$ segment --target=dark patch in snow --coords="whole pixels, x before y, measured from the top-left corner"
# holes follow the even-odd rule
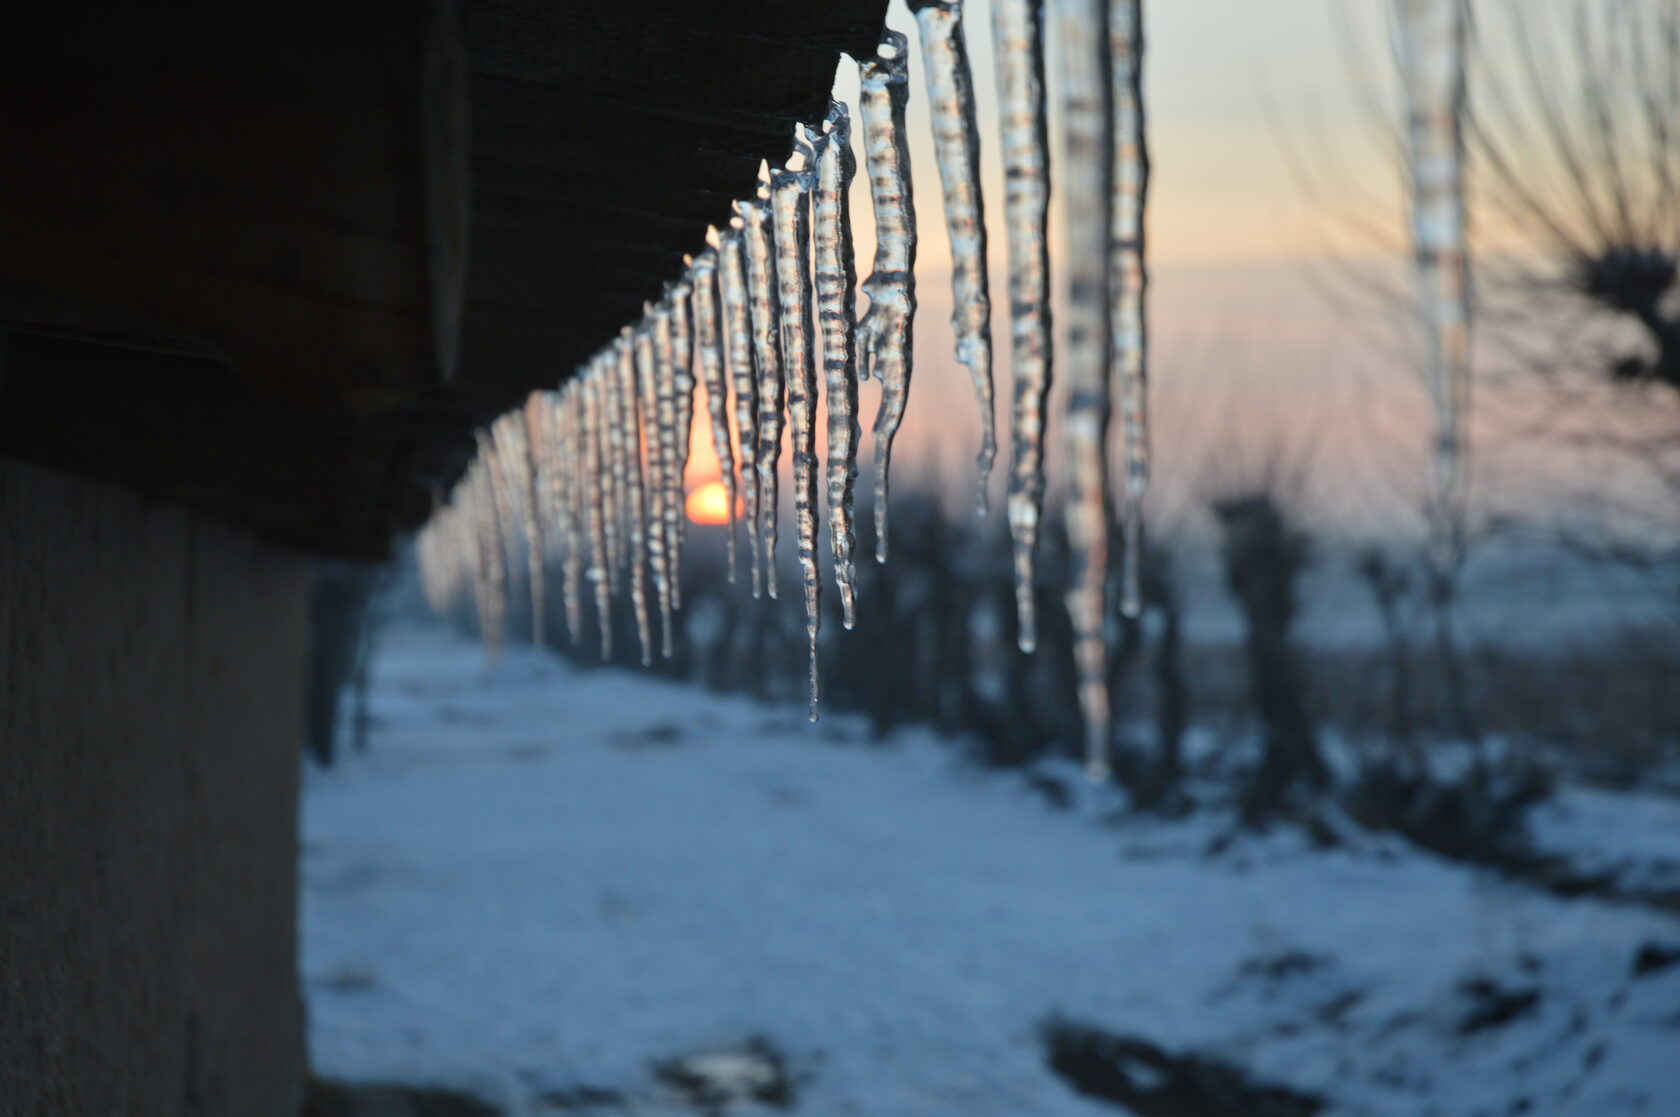
[[[1458,991],[1472,1002],[1471,1007],[1461,1019],[1456,1030],[1461,1037],[1502,1027],[1520,1018],[1533,1014],[1538,1007],[1541,997],[1540,989],[1533,987],[1506,989],[1490,978],[1477,977],[1464,980],[1458,985]]]
[[[1311,1117],[1327,1105],[1324,1097],[1258,1081],[1242,1068],[1205,1055],[1173,1055],[1144,1039],[1113,1034],[1087,1024],[1053,1018],[1041,1028],[1048,1066],[1079,1094],[1120,1105],[1141,1117]]]
[[[621,1108],[625,1106],[627,1099],[622,1093],[611,1089],[586,1085],[579,1085],[574,1087],[547,1090],[538,1094],[535,1100],[546,1109],[570,1112],[587,1112],[591,1110]]]
[[[438,721],[448,724],[483,726],[495,724],[496,718],[489,712],[479,709],[470,709],[448,704],[440,704],[437,710]]]
[[[1023,778],[1030,789],[1038,794],[1052,807],[1059,810],[1070,810],[1073,806],[1073,795],[1065,782],[1056,776],[1045,772],[1029,770],[1023,773]]]
[[[1607,1051],[1607,1044],[1601,1041],[1592,1045],[1583,1056],[1583,1070],[1590,1072],[1598,1067]]]
[[[708,1115],[721,1115],[727,1108],[742,1102],[757,1102],[784,1109],[791,1109],[796,1101],[798,1082],[790,1072],[786,1058],[766,1038],[755,1036],[737,1046],[702,1050],[653,1064],[654,1076],[685,1103]]]
[[[1632,962],[1631,975],[1635,978],[1650,975],[1680,964],[1680,943],[1660,943],[1653,941],[1644,941],[1638,949]]]
[[[368,992],[376,987],[378,981],[371,972],[356,966],[346,965],[333,970],[318,981],[319,986],[336,993],[350,994]]]
[[[682,727],[673,723],[659,723],[642,729],[620,731],[612,734],[610,741],[614,746],[622,748],[673,747],[682,743],[685,734]]]
[[[1347,1024],[1346,1018],[1348,1013],[1366,999],[1364,991],[1348,990],[1321,1004],[1316,1010],[1316,1016],[1323,1023],[1338,1028],[1345,1028]]]
[[[312,1080],[309,1085],[302,1117],[500,1117],[503,1110],[465,1092],[437,1087],[422,1087],[377,1083],[349,1083],[327,1080]]]
[[[1334,961],[1333,956],[1326,954],[1316,954],[1301,950],[1289,950],[1272,955],[1250,958],[1241,963],[1239,971],[1243,977],[1258,977],[1275,981],[1306,974],[1330,965]]]

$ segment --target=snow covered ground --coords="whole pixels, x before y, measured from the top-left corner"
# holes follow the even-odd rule
[[[1043,1025],[1058,1017],[1231,1063],[1262,1081],[1325,1097],[1334,1114],[1680,1114],[1680,964],[1663,964],[1680,924],[1651,910],[1553,898],[1377,839],[1326,852],[1292,836],[1242,839],[1210,856],[1225,820],[1140,821],[1119,815],[1116,794],[1084,785],[1070,769],[1039,769],[1039,783],[966,765],[953,745],[911,732],[878,744],[845,717],[808,728],[797,709],[770,708],[626,673],[573,670],[551,656],[516,648],[488,671],[477,648],[437,629],[393,633],[377,665],[371,752],[306,777],[301,950],[315,1069],[336,1078],[461,1086],[519,1113],[682,1113],[668,1061],[707,1051],[750,1076],[769,1051],[786,1061],[794,1112],[830,1115],[1115,1114],[1114,1105],[1079,1095],[1047,1065]],[[1546,824],[1550,842],[1680,858],[1680,803],[1651,799],[1632,812],[1578,796]]]

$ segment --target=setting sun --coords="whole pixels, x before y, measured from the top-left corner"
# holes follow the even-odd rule
[[[701,484],[688,494],[686,502],[686,513],[691,521],[698,524],[725,524],[728,520],[728,494],[722,481],[711,481]]]

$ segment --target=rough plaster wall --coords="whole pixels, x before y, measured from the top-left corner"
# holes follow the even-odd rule
[[[123,491],[0,459],[0,1114],[11,1115],[218,1115],[296,1117],[305,1061],[295,953],[297,808],[306,562],[240,531],[183,511],[153,506]]]

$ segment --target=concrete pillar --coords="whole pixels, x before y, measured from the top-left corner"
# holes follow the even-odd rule
[[[0,1110],[9,1115],[219,1115],[294,1117],[300,1110],[305,1059],[296,959],[297,802],[302,703],[306,561],[238,529],[185,510],[153,505],[127,491],[0,459]]]

